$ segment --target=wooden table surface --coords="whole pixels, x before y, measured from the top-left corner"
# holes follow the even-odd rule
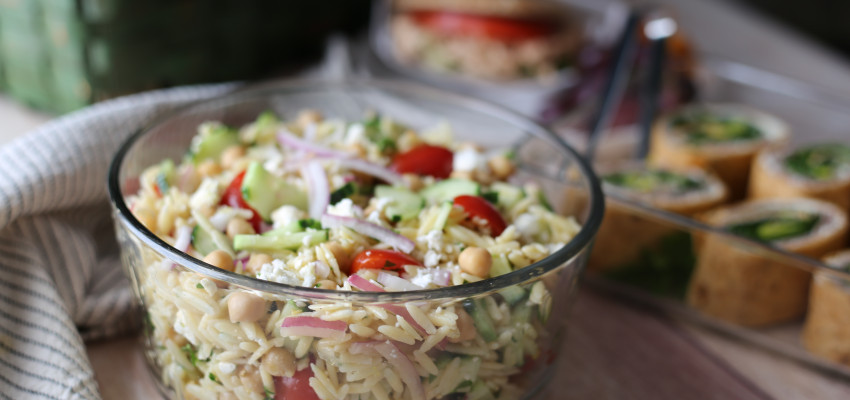
[[[850,399],[850,383],[819,373],[757,347],[663,316],[657,312],[609,298],[589,288],[583,288],[575,305],[573,321],[567,339],[566,350],[553,381],[550,399]],[[801,37],[751,12],[723,0],[654,0],[678,8],[678,15],[690,38],[706,53],[743,62],[820,86],[850,93],[850,66],[847,61]],[[158,399],[158,394],[146,369],[138,338],[128,337],[88,344],[89,355],[104,399]],[[50,116],[29,110],[0,95],[0,146],[47,120]],[[608,0],[576,0],[595,3]]]

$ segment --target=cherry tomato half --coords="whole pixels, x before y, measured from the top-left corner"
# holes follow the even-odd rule
[[[512,18],[437,11],[420,11],[412,13],[413,19],[421,26],[446,34],[452,35],[482,37],[504,41],[515,41],[542,37],[554,32],[555,28],[553,24],[543,21],[522,20]]]
[[[321,400],[309,383],[309,379],[314,376],[311,368],[308,367],[294,373],[293,377],[274,377],[275,391],[274,400]]]
[[[350,273],[353,274],[362,269],[376,269],[403,272],[403,265],[416,265],[421,266],[422,264],[412,257],[400,252],[390,250],[374,249],[362,251],[355,256],[351,264],[351,268]]]
[[[469,195],[461,195],[454,198],[454,204],[462,209],[473,219],[477,218],[486,222],[486,226],[490,231],[493,238],[498,236],[506,229],[506,224],[498,210],[482,197]]]
[[[441,179],[448,178],[452,172],[453,164],[453,153],[448,149],[440,146],[426,145],[420,145],[396,156],[391,165],[391,169],[401,174],[408,173],[412,173],[420,175],[427,175]]]
[[[261,231],[262,217],[249,205],[245,201],[242,195],[241,187],[246,171],[243,171],[237,175],[224,191],[220,203],[222,205],[226,205],[231,207],[249,210],[252,212],[252,218],[248,221],[253,227],[256,233]]]

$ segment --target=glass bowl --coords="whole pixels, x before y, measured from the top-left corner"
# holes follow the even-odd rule
[[[145,321],[146,352],[161,389],[171,398],[190,399],[200,398],[241,399],[287,398],[283,391],[314,390],[319,398],[457,398],[477,396],[497,398],[532,398],[543,388],[555,369],[568,318],[568,310],[577,291],[578,280],[603,213],[603,200],[596,177],[578,155],[550,132],[516,113],[476,100],[399,82],[365,81],[329,82],[297,81],[260,89],[241,91],[187,106],[136,133],[121,147],[110,168],[109,187],[122,260]],[[214,120],[240,127],[268,109],[285,118],[294,118],[300,109],[319,109],[324,115],[358,121],[367,111],[376,111],[416,128],[432,126],[437,120],[450,123],[458,140],[499,148],[513,147],[517,162],[516,181],[537,180],[557,211],[569,210],[582,227],[573,239],[541,261],[498,277],[459,286],[406,292],[350,292],[301,287],[260,280],[214,267],[179,251],[146,229],[131,213],[125,198],[136,193],[143,169],[164,159],[181,160],[200,122]],[[342,338],[281,337],[280,321],[293,307],[350,324]],[[264,299],[268,312],[257,322],[230,322],[226,298],[240,292],[249,292]],[[465,340],[458,339],[458,309],[487,314],[492,330]],[[388,340],[376,327],[408,328],[409,342]],[[268,355],[274,348],[285,348],[296,360],[283,361]],[[280,377],[281,364],[294,363],[298,373],[289,370]],[[520,289],[524,296],[511,298]],[[411,332],[411,324],[423,329]]]

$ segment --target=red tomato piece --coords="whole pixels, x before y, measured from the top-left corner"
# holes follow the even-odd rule
[[[312,369],[308,367],[294,373],[293,377],[274,377],[275,389],[274,400],[321,400],[309,383],[309,379],[314,376]]]
[[[471,219],[480,219],[486,222],[486,227],[489,228],[490,232],[493,237],[499,236],[505,229],[507,225],[498,210],[482,197],[469,195],[461,195],[454,198],[454,205],[462,208]]]
[[[403,265],[422,265],[419,261],[406,254],[397,251],[377,249],[363,250],[355,256],[351,264],[350,274],[353,274],[362,269],[377,269],[394,271],[399,272],[403,272]]]
[[[248,221],[253,227],[256,232],[261,232],[262,218],[251,206],[246,203],[242,195],[241,187],[246,171],[243,171],[237,175],[224,191],[220,203],[222,205],[226,205],[231,207],[249,210],[252,212],[252,218]]]
[[[435,11],[420,11],[412,13],[414,21],[421,26],[446,34],[452,35],[482,37],[504,41],[516,41],[537,38],[547,36],[555,31],[555,26],[545,21],[526,20],[495,16],[467,14],[463,13]]]
[[[391,165],[391,169],[401,174],[408,173],[412,173],[420,175],[427,175],[442,179],[448,178],[452,172],[453,164],[453,153],[449,149],[439,146],[424,144],[426,145],[420,145],[396,156]]]

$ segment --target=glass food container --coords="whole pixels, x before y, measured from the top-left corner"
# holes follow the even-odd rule
[[[554,372],[578,281],[603,213],[602,195],[596,178],[578,154],[544,128],[515,113],[475,100],[402,83],[374,81],[322,82],[298,81],[265,88],[241,91],[183,108],[133,135],[114,157],[109,176],[109,188],[124,268],[131,281],[140,312],[146,322],[146,353],[161,390],[169,397],[183,399],[281,399],[300,395],[327,398],[453,399],[458,398],[533,398],[543,389]],[[136,193],[143,170],[165,159],[181,160],[200,123],[214,119],[230,126],[242,126],[269,109],[283,118],[292,118],[302,109],[319,109],[324,115],[356,121],[372,110],[418,129],[443,121],[451,125],[458,140],[476,142],[487,148],[512,148],[518,165],[514,181],[538,181],[556,211],[570,210],[581,227],[573,239],[541,261],[503,275],[473,283],[436,289],[402,292],[335,291],[266,281],[220,269],[185,254],[144,227],[132,214],[126,198]],[[247,292],[261,298],[266,310],[257,322],[230,322],[227,298]],[[291,315],[320,316],[323,322],[301,333],[283,337],[280,324]],[[458,337],[461,309],[471,316],[477,328],[474,337]],[[291,359],[281,361],[276,349],[284,349]]]

